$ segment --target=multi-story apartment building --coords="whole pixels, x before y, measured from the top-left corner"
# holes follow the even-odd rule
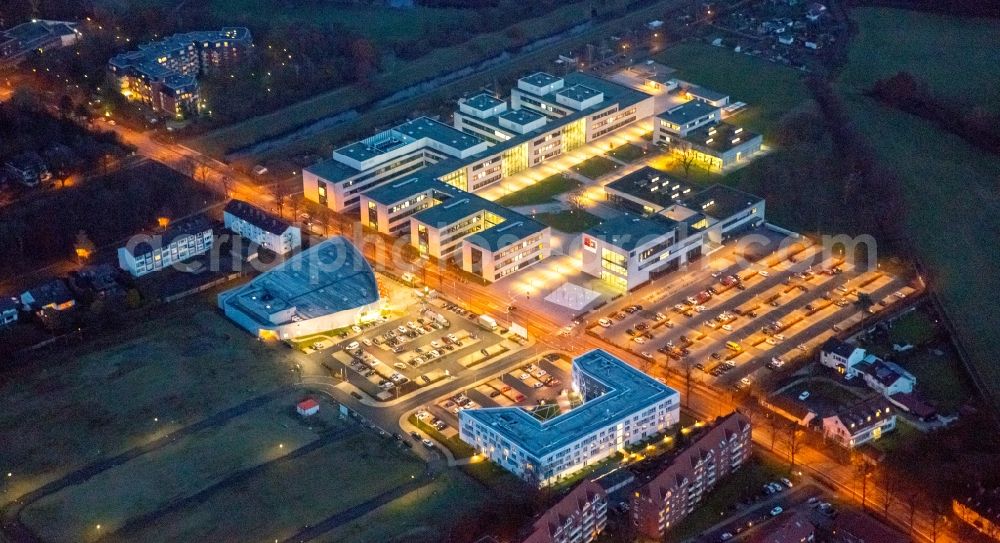
[[[144,103],[157,112],[171,116],[182,117],[199,112],[201,108],[197,80],[198,76],[242,57],[244,50],[252,45],[252,37],[249,30],[243,27],[225,27],[219,31],[203,31],[175,34],[160,41],[141,45],[138,50],[122,53],[110,59],[108,66],[123,96],[129,100]]]
[[[119,267],[137,277],[159,271],[198,255],[208,252],[212,246],[214,238],[212,225],[204,215],[197,215],[172,224],[161,233],[136,235],[124,246],[118,249]]]
[[[776,521],[767,527],[761,529],[749,539],[749,543],[811,543],[815,541],[815,527],[806,514],[796,511],[786,518]]]
[[[659,539],[673,526],[693,511],[701,500],[721,479],[740,468],[750,456],[751,442],[751,424],[747,417],[739,413],[733,413],[718,421],[714,427],[693,443],[657,476],[634,493],[632,500],[633,521],[639,532],[648,537]]]
[[[836,414],[822,418],[822,426],[824,437],[846,448],[854,448],[869,442],[880,439],[883,435],[894,430],[896,426],[895,408],[889,404],[885,398],[876,397],[843,409]]]
[[[606,528],[608,500],[607,493],[601,485],[587,479],[578,485],[564,497],[540,516],[533,524],[531,533],[524,539],[522,543],[592,543]]]
[[[631,290],[700,257],[707,246],[717,245],[734,236],[764,222],[765,206],[762,198],[722,185],[715,185],[700,191],[657,170],[646,167],[604,186],[608,201],[633,213],[603,222],[587,231],[582,238],[582,270],[619,290]]]
[[[47,50],[75,45],[79,40],[81,34],[76,28],[76,23],[61,21],[34,19],[0,32],[0,68],[15,66],[24,60],[31,51],[43,52]]]
[[[224,211],[224,224],[226,228],[240,235],[246,239],[279,255],[285,255],[301,246],[301,229],[244,201],[233,199],[227,205]]]
[[[603,350],[593,350],[574,359],[572,371],[572,389],[584,399],[578,407],[545,420],[520,407],[499,407],[461,410],[459,414],[459,437],[490,460],[532,484],[548,486],[581,469],[612,456],[626,447],[661,433],[679,422],[679,396],[676,391],[643,373]]]

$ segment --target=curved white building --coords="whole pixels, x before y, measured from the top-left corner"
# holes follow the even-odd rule
[[[277,267],[259,276],[249,283],[219,294],[219,305],[228,317],[247,330],[263,339],[292,339],[341,328],[378,317],[382,304],[373,270],[363,256],[345,237],[334,237],[294,256]]]

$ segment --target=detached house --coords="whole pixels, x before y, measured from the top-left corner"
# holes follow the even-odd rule
[[[822,418],[823,436],[847,448],[853,448],[878,439],[883,435],[895,429],[896,425],[895,408],[882,398],[873,398],[842,410],[834,415]]]
[[[865,358],[866,351],[842,340],[831,337],[822,345],[820,353],[820,363],[825,366],[835,370],[849,379],[854,377],[853,368]]]

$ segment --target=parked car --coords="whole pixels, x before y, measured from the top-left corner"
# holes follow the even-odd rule
[[[799,401],[806,401],[810,396],[810,392],[808,391],[802,391],[798,397]]]
[[[779,515],[783,512],[783,508],[780,506],[775,506],[770,512],[770,516],[774,517]]]

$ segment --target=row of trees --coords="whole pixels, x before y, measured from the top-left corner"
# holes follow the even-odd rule
[[[954,101],[936,96],[926,82],[905,71],[875,82],[867,94],[884,103],[908,113],[933,121],[943,129],[957,135],[973,145],[992,153],[1000,154],[1000,116],[982,107],[966,107]]]

